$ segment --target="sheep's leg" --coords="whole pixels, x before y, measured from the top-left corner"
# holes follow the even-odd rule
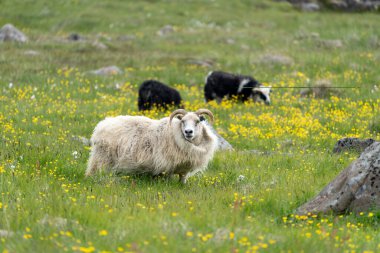
[[[98,169],[98,162],[96,158],[92,155],[91,155],[89,159],[88,166],[85,173],[85,176],[89,176],[95,173]]]
[[[118,170],[113,168],[113,163],[108,160],[103,160],[102,158],[96,157],[98,158],[91,158],[88,164],[88,166],[86,170],[85,176],[90,176],[100,170],[111,170],[117,172],[117,171]]]
[[[99,147],[97,145],[93,145],[91,149],[90,156],[88,161],[87,168],[85,174],[86,177],[91,175],[95,173],[99,168],[100,157],[98,157],[102,155],[102,153],[98,151],[100,151]]]
[[[185,174],[180,174],[179,176],[179,180],[182,184],[186,184],[186,183],[188,176]]]
[[[87,167],[85,175],[89,176],[101,169],[108,169],[112,168],[113,164],[112,160],[113,161],[108,152],[107,147],[101,146],[94,146],[89,158],[88,167]]]

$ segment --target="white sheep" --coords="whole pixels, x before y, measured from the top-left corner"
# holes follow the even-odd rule
[[[206,124],[203,115],[207,115],[213,121],[213,115],[208,109],[200,109],[195,112],[188,112],[182,109],[177,109],[170,116],[159,120],[155,120],[142,116],[119,116],[105,119],[97,124],[91,138],[92,148],[86,172],[86,176],[92,175],[95,171],[104,170],[116,172],[134,173],[138,174],[143,173],[149,173],[153,175],[169,175],[178,174],[182,183],[185,183],[188,177],[206,168],[214,153],[217,148],[217,138]]]

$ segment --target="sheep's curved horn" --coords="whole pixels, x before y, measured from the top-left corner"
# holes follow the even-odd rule
[[[177,115],[182,115],[182,116],[188,113],[187,112],[187,111],[183,109],[178,109],[173,112],[172,113],[169,118],[169,124],[171,124],[173,118]]]
[[[208,115],[210,118],[211,123],[215,122],[214,121],[214,117],[211,111],[207,109],[200,109],[196,111],[195,114],[197,114],[199,116],[203,114]]]

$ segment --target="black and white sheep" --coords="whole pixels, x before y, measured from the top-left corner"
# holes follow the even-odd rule
[[[173,88],[170,87],[158,81],[154,80],[145,80],[139,88],[138,105],[138,110],[150,110],[154,106],[160,107],[167,110],[169,106],[173,105],[177,108],[181,106],[181,102],[182,100],[179,92]]]
[[[179,174],[181,182],[185,183],[188,177],[206,168],[214,153],[217,148],[217,138],[213,133],[203,118],[206,114],[213,122],[213,115],[208,109],[200,109],[195,112],[188,112],[183,109],[177,109],[170,116],[159,120],[155,120],[142,116],[120,116],[108,118],[98,123],[94,130],[91,140],[92,147],[87,169],[85,174],[88,176],[100,170],[140,174],[141,173],[148,173],[154,175],[158,175],[163,174],[168,175]]]
[[[270,97],[271,87],[266,87],[261,84],[251,76],[240,75],[219,71],[211,71],[207,76],[205,80],[204,94],[206,102],[216,99],[219,104],[223,98],[231,99],[232,97],[236,97],[243,102],[249,99],[253,99],[255,101],[262,101],[269,105],[270,103]]]

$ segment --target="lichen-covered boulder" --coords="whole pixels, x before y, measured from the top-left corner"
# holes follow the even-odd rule
[[[313,10],[318,10],[317,5],[318,7],[321,5],[325,7],[333,10],[344,11],[354,12],[363,11],[369,11],[378,10],[380,7],[380,0],[286,0],[289,2],[295,7],[304,10],[305,6],[307,7],[306,10],[312,9]]]
[[[207,120],[206,119],[206,124],[209,126],[213,133],[217,136],[218,142],[218,150],[233,150],[233,149],[232,145],[219,134],[218,133],[213,127],[213,126],[209,124]]]
[[[28,39],[24,33],[23,33],[11,24],[5,24],[0,30],[0,42],[12,41],[19,42],[27,42]]]
[[[324,0],[326,6],[329,8],[342,11],[354,11],[352,12],[361,11],[365,11],[378,10],[378,9],[380,5],[380,1],[376,0]]]
[[[380,142],[375,142],[367,148],[366,148],[359,158],[352,163],[343,171],[330,183],[314,198],[297,209],[298,214],[305,214],[309,213],[318,214],[318,213],[325,214],[329,213],[340,214],[350,212],[358,212],[371,210],[380,208]]]
[[[218,150],[233,150],[233,149],[232,145],[221,136],[212,128],[213,131],[216,136],[217,136],[218,140]]]
[[[361,139],[357,138],[347,137],[348,138],[343,138],[339,140],[338,140],[333,149],[333,153],[340,153],[346,151],[350,151],[363,152],[368,146],[372,145],[375,141],[375,140],[370,138],[368,139]]]

